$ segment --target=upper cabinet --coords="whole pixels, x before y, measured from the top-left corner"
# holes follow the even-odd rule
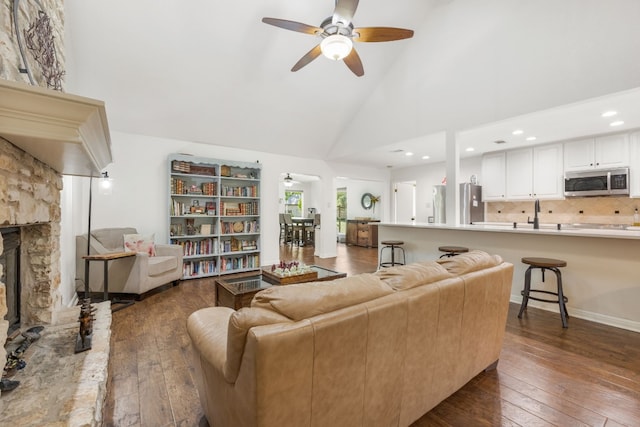
[[[562,144],[549,145],[510,151],[506,152],[506,198],[510,200],[547,199],[563,199],[563,193]]]
[[[640,131],[636,131],[629,135],[630,165],[630,197],[640,197]]]
[[[511,200],[530,199],[532,196],[533,180],[533,156],[531,148],[525,148],[506,152],[506,198]]]
[[[594,137],[560,143],[550,144],[485,154],[482,160],[483,201],[498,201],[544,199],[564,199],[564,173],[568,171],[624,167],[630,167],[631,197],[640,197],[640,130],[636,132]]]
[[[564,198],[563,150],[562,144],[553,144],[539,147],[534,147],[533,152],[533,197],[543,199],[560,199]]]
[[[485,154],[482,159],[482,171],[483,189],[482,193],[483,201],[492,201],[505,200],[506,190],[505,180],[506,162],[506,157],[504,152],[493,153]]]
[[[564,143],[564,171],[571,171],[598,168],[625,167],[629,165],[629,140],[627,134],[618,134],[616,135],[603,136],[572,141]]]

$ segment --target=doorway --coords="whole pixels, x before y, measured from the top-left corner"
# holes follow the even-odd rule
[[[338,242],[344,243],[346,240],[346,232],[347,210],[347,187],[341,187],[336,189],[336,212],[337,238]]]
[[[403,223],[415,221],[416,213],[416,181],[408,181],[406,182],[399,182],[394,184],[394,205],[393,214],[395,222]]]

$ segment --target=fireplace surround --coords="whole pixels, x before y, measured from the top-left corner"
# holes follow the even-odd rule
[[[8,323],[8,334],[11,335],[20,325],[20,304],[21,300],[20,271],[20,232],[19,228],[13,227],[8,228],[0,228],[0,233],[3,244],[3,250],[0,254],[0,263],[1,273],[6,290],[6,302],[7,310],[6,319]]]
[[[52,323],[56,312],[61,309],[61,297],[58,289],[60,284],[60,192],[62,188],[62,180],[60,175],[50,167],[27,154],[0,137],[0,218],[0,228],[10,228],[20,235],[19,263],[20,269],[18,273],[21,286],[20,299],[20,327]],[[0,279],[0,342],[6,342],[8,328],[8,321],[4,319],[7,312],[5,277],[4,271]],[[0,360],[6,360],[5,347],[0,347]],[[4,253],[4,238],[0,243],[0,253]]]

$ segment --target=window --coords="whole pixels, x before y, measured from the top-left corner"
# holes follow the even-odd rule
[[[285,191],[285,213],[289,213],[293,217],[303,217],[303,191]]]

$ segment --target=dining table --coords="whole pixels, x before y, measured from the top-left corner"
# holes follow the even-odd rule
[[[308,243],[307,234],[305,231],[306,227],[312,227],[314,224],[314,218],[304,217],[292,217],[293,227],[293,235],[294,241],[298,242],[299,246],[302,246]]]

